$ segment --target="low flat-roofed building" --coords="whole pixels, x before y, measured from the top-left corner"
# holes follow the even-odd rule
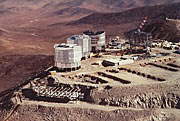
[[[129,64],[134,63],[134,60],[130,59],[123,60],[113,59],[105,59],[102,63],[102,65],[106,67],[109,66],[114,66],[125,65]]]

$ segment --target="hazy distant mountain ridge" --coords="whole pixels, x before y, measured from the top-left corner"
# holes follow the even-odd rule
[[[177,2],[179,2],[179,0],[141,0],[90,0],[92,1],[86,0],[0,0],[0,6],[11,7],[28,7],[34,9],[40,9],[44,7],[45,6],[57,8],[61,8],[78,7],[82,7],[87,9],[96,10],[97,10],[100,12],[112,11],[120,11],[129,9],[144,6],[164,4],[169,4]],[[98,9],[102,8],[103,11],[101,11]]]
[[[54,12],[55,15],[60,15],[69,14],[71,16],[82,14],[88,14],[96,12],[88,9],[76,7],[70,7],[68,8],[62,9]]]
[[[145,28],[145,31],[150,32],[152,32],[154,38],[157,39],[165,39],[171,41],[179,41],[180,39],[180,32],[177,28],[175,23],[171,21],[168,21],[168,19],[174,19],[176,22],[176,19],[179,19],[179,27],[180,25],[180,2],[178,3],[176,3],[168,5],[164,5],[152,6],[135,8],[133,9],[121,12],[109,13],[94,13],[90,15],[78,20],[71,23],[69,23],[69,25],[88,24],[96,26],[105,26],[103,27],[111,26],[115,26],[122,25],[126,26],[127,24],[132,26],[136,25],[136,29],[138,27],[144,17],[147,16],[148,18],[148,22]],[[125,28],[124,32],[127,33],[129,32]],[[135,28],[130,28],[133,29]]]
[[[163,19],[167,18],[180,19],[180,1],[179,3],[167,5],[152,6],[144,7],[135,8],[133,9],[121,12],[109,13],[94,13],[90,15],[78,20],[72,23],[75,24],[95,24],[93,23],[108,25],[115,25],[120,24],[133,22],[137,21],[141,21],[144,16],[148,16],[149,20],[158,19]]]
[[[47,25],[54,25],[57,27],[62,26],[66,26],[69,22],[71,25],[74,20],[73,24],[91,24],[95,25],[95,29],[100,23],[104,26],[118,25],[122,25],[121,31],[119,33],[133,29],[142,21],[143,16],[148,16],[151,22],[153,20],[169,17],[172,18],[179,18],[179,10],[176,8],[179,8],[180,4],[174,2],[178,2],[180,0],[157,0],[159,1],[151,0],[109,0],[52,0],[0,0],[0,8],[1,24],[2,28],[6,28],[7,30],[11,29],[13,34],[13,32],[19,30],[20,33],[25,31],[29,27],[35,31],[37,30],[37,34],[41,34],[42,32],[44,39],[47,34],[43,34],[45,27],[50,27]],[[110,30],[113,36],[117,31],[112,28],[108,30]],[[150,6],[159,4],[165,4],[167,5],[154,6]],[[54,34],[54,26],[52,26],[52,33]],[[52,35],[51,32],[47,32],[50,35]],[[30,34],[34,37],[34,33]],[[55,37],[59,38],[59,34],[58,37],[56,35]],[[144,7],[136,8],[140,6]]]

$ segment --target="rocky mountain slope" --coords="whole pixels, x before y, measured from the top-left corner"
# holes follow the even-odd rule
[[[10,56],[5,56],[1,57],[0,62],[0,92],[14,86],[27,79],[45,69],[46,69],[52,65],[53,65],[53,56],[41,55],[29,55],[25,56],[17,55],[8,55]]]
[[[179,27],[178,29],[179,24],[178,19],[180,19],[180,3],[175,3],[177,4],[166,5],[152,6],[136,8],[129,10],[121,12],[109,13],[94,13],[90,15],[78,20],[71,23],[69,25],[85,24],[97,26],[106,26],[104,27],[110,26],[114,26],[121,25],[126,26],[130,24],[132,27],[129,28],[133,29],[137,28],[140,24],[143,18],[143,17],[147,16],[148,18],[148,22],[144,29],[144,30],[148,32],[152,32],[153,34],[154,39],[166,39],[172,41],[179,41],[180,36],[179,33]],[[124,33],[128,32],[128,31],[125,26]],[[173,21],[168,20],[168,19],[172,19]],[[133,26],[136,25],[136,27]]]
[[[122,12],[108,13],[95,13],[81,19],[74,22],[72,23],[77,24],[95,24],[93,23],[108,25],[114,25],[127,23],[131,23],[137,21],[141,21],[144,16],[148,16],[149,20],[160,19],[165,19],[166,17],[169,18],[180,19],[180,3],[176,3],[176,4],[167,5],[153,6],[144,7],[136,8],[126,11]]]

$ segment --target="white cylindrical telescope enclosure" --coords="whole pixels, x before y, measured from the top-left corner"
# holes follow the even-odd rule
[[[91,39],[91,51],[93,52],[104,51],[105,49],[105,40],[106,42],[105,36],[105,32],[103,31],[91,32],[93,31],[86,31],[82,33],[84,34],[82,35],[86,35],[90,37]]]
[[[85,35],[76,35],[72,36],[67,39],[67,43],[70,44],[76,44],[82,47],[82,57],[86,58],[90,55],[91,47],[91,40],[89,36]]]
[[[64,71],[68,71],[77,70],[81,68],[81,64],[82,52],[82,47],[76,44],[68,44],[62,43],[64,44],[56,44],[54,45],[55,53],[54,59],[55,63],[55,65],[59,70]]]

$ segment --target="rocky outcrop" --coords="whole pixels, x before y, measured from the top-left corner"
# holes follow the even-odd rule
[[[140,94],[132,96],[116,98],[116,97],[100,99],[102,100],[98,103],[100,104],[103,105],[107,105],[123,107],[129,108],[127,107],[138,108],[178,108],[179,110],[180,106],[180,96],[172,93],[165,94],[159,95],[161,94],[155,94],[152,93],[148,94]]]

